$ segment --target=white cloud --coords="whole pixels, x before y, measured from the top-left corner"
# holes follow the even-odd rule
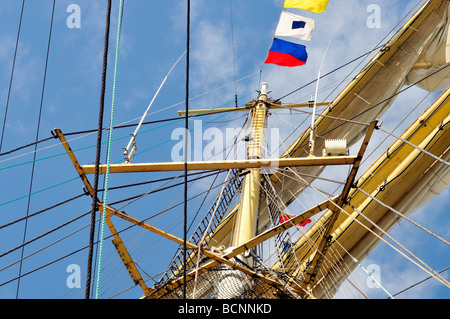
[[[231,46],[229,45],[230,35],[224,23],[213,23],[210,21],[202,20],[198,26],[198,32],[194,34],[193,39],[194,42],[192,56],[194,64],[193,71],[194,80],[193,78],[194,88],[204,87],[205,82],[209,86],[221,85],[224,81],[228,82],[232,81],[234,72]]]
[[[1,65],[3,66],[10,63],[5,63],[11,61],[9,57],[13,55],[15,44],[15,38],[9,35],[5,34],[0,38],[2,45],[0,48],[0,60],[2,61]]]

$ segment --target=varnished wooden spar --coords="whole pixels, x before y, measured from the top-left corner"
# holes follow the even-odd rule
[[[145,229],[181,245],[185,242],[182,239],[155,227],[130,216],[109,206],[106,206],[107,215],[106,222],[114,238],[113,243],[126,268],[135,284],[140,285],[146,297],[156,290],[147,286],[124,244],[111,219],[112,215],[118,217]],[[283,289],[283,284],[273,279],[254,272],[238,264],[215,253],[202,249],[202,253],[206,256],[211,258],[218,263],[222,263],[241,271],[248,275],[259,279],[271,285],[279,286]],[[60,129],[54,129],[69,156],[75,168],[79,174],[89,194],[92,196],[94,195],[92,188],[83,170],[71,149],[66,139]],[[187,248],[198,250],[198,246],[187,241]],[[104,203],[98,202],[99,212],[103,212]],[[292,290],[296,291],[295,286]]]
[[[372,122],[368,129],[365,137],[358,153],[357,159],[348,177],[343,189],[342,193],[337,202],[336,207],[329,208],[334,212],[324,231],[321,235],[317,250],[310,264],[311,272],[305,272],[305,279],[303,285],[306,286],[315,280],[321,264],[326,254],[329,241],[331,240],[330,235],[335,224],[340,214],[339,207],[342,207],[348,199],[348,195],[354,182],[370,140],[377,126],[378,120]]]
[[[251,111],[253,107],[253,101],[243,107],[235,108],[237,107],[209,109],[204,109],[190,110],[189,113],[190,116],[194,115],[213,114],[232,112]],[[272,104],[275,100],[268,100],[271,110],[279,109],[300,108],[310,108],[314,106],[314,102],[305,103],[289,104],[285,104],[278,106],[276,104]],[[329,106],[332,102],[317,102],[315,106]],[[185,110],[178,111],[179,116],[185,116],[186,113]]]
[[[234,248],[229,252],[221,257],[225,260],[229,261],[233,258],[245,252],[250,250],[265,241],[275,236],[316,215],[324,210],[329,209],[334,206],[337,200],[339,200],[340,196],[338,196],[332,199],[329,199],[324,202],[281,224],[272,228],[242,244]],[[212,259],[206,262],[197,268],[188,272],[188,281],[194,278],[196,273],[199,275],[205,273],[205,272],[218,266],[222,262],[217,258],[211,257]],[[154,292],[150,295],[145,296],[145,298],[152,299],[156,299],[162,296],[163,294],[173,290],[181,286],[184,282],[182,277],[175,279],[169,284],[163,288]],[[274,282],[270,277],[260,276],[258,278],[268,283],[278,286],[280,285],[277,281]],[[290,286],[298,295],[304,295],[304,291],[295,285]],[[231,268],[238,269],[235,264],[231,265]],[[247,268],[246,273],[249,274]]]
[[[266,167],[274,167],[278,168],[287,167],[325,165],[354,165],[359,161],[357,156],[291,158],[277,159],[261,159],[261,146],[265,136],[259,134],[264,125],[267,111],[266,96],[262,94],[259,100],[259,104],[254,106],[253,113],[252,130],[255,141],[249,144],[249,160],[232,161],[188,162],[188,170],[235,169],[249,169],[251,173],[258,176],[250,178],[246,175],[247,188],[253,189],[254,185],[259,185],[260,175],[260,169]],[[241,230],[236,234],[246,234],[237,236],[234,241],[236,248],[224,258],[207,250],[201,249],[204,255],[213,259],[216,264],[225,264],[248,275],[256,277],[269,284],[283,288],[285,284],[271,278],[246,269],[230,260],[230,256],[235,256],[244,252],[261,241],[271,237],[287,228],[292,227],[292,221],[288,224],[280,226],[261,236],[254,238],[255,232],[254,227],[250,227],[255,221],[257,209],[257,205],[246,205],[246,200],[252,200],[254,193],[243,191],[241,202],[243,209],[241,214],[243,221],[234,227]],[[181,245],[183,241],[179,238],[107,206],[106,222],[114,238],[113,242],[131,277],[135,283],[140,285],[146,297],[152,294],[155,290],[146,286],[145,282],[121,239],[112,222],[111,217],[116,216]],[[123,164],[110,166],[110,173],[122,173],[184,170],[184,163],[155,163],[133,164],[127,162]],[[54,130],[59,138],[90,195],[94,196],[92,188],[86,176],[95,172],[95,165],[80,165],[64,136],[59,128]],[[295,220],[307,218],[328,207],[327,205],[317,208],[293,219]],[[106,174],[106,165],[100,165],[99,174]],[[296,287],[290,287],[293,293],[299,295],[303,293]],[[197,245],[187,243],[190,249],[200,249]],[[98,206],[102,212],[103,203],[99,202]],[[211,269],[206,266],[203,270]]]
[[[355,163],[357,156],[338,156],[336,157],[317,157],[297,158],[263,159],[216,161],[192,162],[187,162],[188,170],[206,170],[239,169],[282,167],[316,166],[337,165],[351,165]],[[184,162],[162,162],[160,163],[144,163],[130,164],[132,163],[110,165],[110,173],[125,173],[148,172],[179,171],[184,170]],[[85,174],[95,174],[95,165],[82,165],[81,167]],[[99,170],[100,174],[106,174],[106,165],[100,165]]]
[[[141,286],[141,288],[145,294],[149,294],[154,290],[148,287],[146,284],[124,244],[119,234],[116,230],[111,220],[111,216],[120,214],[115,209],[107,205],[106,207],[107,215],[105,219],[106,223],[114,238],[113,243],[128,272],[135,283]],[[56,128],[54,131],[60,140],[62,144],[80,177],[87,191],[92,198],[94,198],[94,191],[81,166],[61,130]],[[98,202],[99,211],[103,213],[103,203]]]
[[[113,242],[126,268],[135,284],[140,285],[144,293],[144,296],[148,296],[157,290],[147,286],[128,251],[125,246],[110,217],[115,216],[127,221],[181,245],[183,244],[183,239],[173,235],[130,216],[107,205],[106,208],[107,213],[106,222],[114,238]],[[213,260],[217,264],[224,264],[241,271],[252,277],[260,279],[268,284],[283,288],[284,284],[276,280],[250,270],[231,260],[230,260],[234,253],[230,253],[226,256],[222,256],[205,249],[201,249],[202,253]],[[82,167],[70,147],[66,139],[60,129],[55,129],[55,131],[85,186],[89,194],[93,196],[93,191]],[[269,238],[285,229],[293,227],[285,223],[272,231],[256,238],[241,247],[237,247],[234,256],[239,252],[245,251],[249,247],[256,244],[258,239]],[[304,218],[308,218],[317,212],[314,210],[294,219],[294,223],[297,219]],[[200,247],[187,241],[187,247],[198,251]],[[104,203],[98,202],[99,211],[103,212]],[[292,287],[293,293],[302,293],[296,287]],[[189,280],[194,278],[194,274],[188,276]],[[157,291],[160,294],[168,289]],[[201,270],[205,271],[211,268],[207,267]],[[176,288],[176,282],[172,287]],[[329,207],[324,205],[323,209]]]
[[[363,257],[375,244],[375,240],[351,219],[341,215],[349,207],[342,207],[350,203],[362,211],[366,207],[371,208],[372,199],[356,192],[351,193],[350,188],[363,187],[361,183],[354,183],[363,154],[357,157],[348,156],[342,157],[319,157],[299,158],[304,152],[303,143],[307,134],[303,134],[283,155],[291,158],[272,159],[254,159],[238,161],[191,162],[187,164],[189,170],[205,170],[230,168],[257,170],[266,167],[296,167],[301,166],[310,167],[305,169],[319,169],[318,166],[337,165],[353,165],[353,169],[344,187],[342,195],[329,200],[279,226],[272,228],[258,236],[244,240],[240,239],[236,240],[234,249],[226,255],[222,256],[216,255],[201,245],[187,244],[190,248],[200,251],[212,259],[208,262],[202,265],[196,271],[204,271],[222,263],[244,272],[251,276],[261,276],[268,284],[280,286],[280,283],[270,278],[245,269],[234,263],[229,259],[241,253],[306,219],[321,212],[325,209],[329,210],[321,220],[326,220],[330,218],[325,231],[315,242],[317,249],[306,248],[311,251],[298,271],[308,270],[304,280],[305,285],[310,284],[308,291],[315,296],[322,296],[323,292],[318,291],[319,285],[311,286],[316,281],[326,288],[336,286],[342,278],[334,278],[335,274],[330,271],[331,267],[321,261],[326,253],[327,239],[349,234],[347,240],[339,243],[359,259]],[[357,141],[354,137],[362,134],[363,127],[350,129],[346,126],[334,125],[334,118],[343,118],[347,115],[354,115],[356,111],[364,115],[363,122],[369,122],[384,112],[379,110],[388,108],[393,99],[389,98],[397,87],[397,77],[405,77],[400,72],[408,72],[409,68],[417,57],[407,52],[409,48],[419,56],[420,51],[415,46],[427,47],[426,42],[420,37],[426,37],[431,41],[430,30],[437,29],[433,20],[427,18],[430,12],[435,13],[435,20],[440,19],[439,12],[436,8],[441,0],[430,0],[426,5],[424,10],[426,14],[415,15],[404,27],[351,83],[330,106],[329,110],[322,115],[317,121],[318,126],[326,133],[332,130],[338,137],[343,136],[342,132],[350,134],[345,136],[352,141]],[[115,239],[114,243],[120,256],[124,255],[123,261],[134,281],[141,284],[145,294],[152,293],[152,297],[157,297],[159,293],[168,291],[183,283],[182,278],[159,291],[146,287],[124,245],[119,239],[110,218],[113,215],[159,235],[165,238],[181,244],[181,239],[108,207],[107,223]],[[111,173],[118,173],[180,171],[184,170],[184,163],[167,162],[169,163],[133,164],[129,163],[111,166]],[[95,167],[90,165],[81,166],[65,141],[61,139],[62,135],[59,131],[60,138],[79,175],[85,184],[88,191],[92,196],[92,190],[85,174],[94,174]],[[377,181],[382,175],[385,164],[380,164],[381,169],[374,175],[370,170],[359,180],[376,185],[373,190],[364,184],[364,188],[368,193],[377,192],[378,186]],[[417,167],[417,172],[408,172],[408,182],[403,183],[396,189],[394,198],[401,198],[399,194],[407,194],[402,189],[410,187],[411,175],[428,174],[419,171],[419,167],[432,167],[424,158]],[[256,105],[252,102],[241,108],[232,108],[209,110],[192,110],[189,114],[210,114],[233,111],[251,111]],[[391,166],[395,162],[395,171],[387,175],[386,179],[382,178],[385,184],[389,177],[394,176],[396,172],[407,168],[413,161],[407,163],[406,160],[399,162],[400,157],[390,160],[393,152],[387,152],[386,162],[391,161]],[[290,184],[284,184],[284,180],[278,179],[273,175],[275,191],[279,192],[283,189],[289,189],[293,198],[297,195],[296,191],[291,192],[298,181],[292,180]],[[384,208],[376,208],[375,213],[382,216],[383,228],[389,228],[394,222],[393,218],[386,213],[382,215]],[[416,138],[421,140],[421,144],[416,143],[425,149],[427,138],[432,138],[432,134],[416,134]],[[302,241],[311,240],[312,227],[305,236],[298,242],[296,247],[302,252]],[[267,106],[268,109],[277,109],[289,107],[309,107],[308,103],[301,105]],[[245,212],[253,210],[252,205],[244,205],[242,199],[238,208]],[[408,191],[406,198],[423,194],[422,188],[414,193]],[[241,199],[249,198],[253,194],[242,192]],[[248,173],[246,177],[250,185],[258,184],[250,178]],[[338,262],[350,267],[344,259],[349,258],[349,254]],[[407,157],[420,156],[407,150]],[[101,164],[100,173],[106,173],[106,166]],[[286,203],[290,201],[289,196],[283,196],[282,201]],[[360,152],[364,153],[367,139],[363,144]],[[432,127],[439,132],[443,129],[435,125]],[[192,271],[188,280],[196,276]],[[427,67],[427,65],[422,66],[416,63],[414,67]],[[417,179],[416,184],[422,183],[422,179]],[[333,117],[326,115],[333,111]],[[426,122],[425,126],[431,127],[430,123]],[[330,248],[335,248],[330,240]],[[374,103],[386,100],[378,105]],[[360,104],[367,104],[365,109]],[[323,134],[324,137],[329,138],[328,134]],[[311,176],[316,173],[308,171]],[[372,124],[371,131],[376,126]],[[276,264],[272,269],[278,269]],[[323,275],[316,278],[316,274]],[[408,57],[402,58],[405,53]],[[301,295],[301,291],[295,291]],[[440,175],[433,171],[435,175]]]

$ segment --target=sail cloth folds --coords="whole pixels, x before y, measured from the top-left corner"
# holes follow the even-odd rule
[[[301,40],[310,41],[315,27],[315,21],[312,19],[300,16],[286,11],[282,11],[277,29],[276,28],[275,36],[280,37],[284,36],[297,38]]]
[[[284,6],[284,8],[293,8],[300,9],[317,13],[324,12],[328,4],[328,0],[286,0]]]
[[[429,92],[441,91],[447,88],[450,84],[450,34],[449,30],[450,18],[450,8],[448,8],[446,16],[446,22],[442,27],[441,31],[437,34],[432,42],[424,52],[420,55],[413,68],[407,77],[407,85],[415,84],[419,87]]]
[[[290,42],[275,38],[272,45],[265,63],[268,64],[275,64],[281,66],[290,67],[294,67],[304,65],[307,61],[308,55],[306,51],[306,47],[303,45]]]

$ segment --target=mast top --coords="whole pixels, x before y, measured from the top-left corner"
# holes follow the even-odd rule
[[[267,83],[266,82],[262,82],[264,83],[261,83],[260,90],[260,95],[264,95],[267,96],[268,92],[268,87],[269,87]]]

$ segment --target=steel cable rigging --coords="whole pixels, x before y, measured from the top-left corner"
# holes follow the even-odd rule
[[[49,231],[38,236],[26,242],[11,249],[6,252],[0,254],[0,258],[4,257],[9,254],[16,250],[24,247],[29,244],[50,234],[57,230],[58,230],[87,215],[89,213],[83,213],[83,214],[73,219],[54,228]],[[113,202],[111,205],[115,205],[121,203],[141,198],[145,195],[148,195],[167,190],[180,186],[184,185],[184,182],[179,182],[179,183],[163,187],[157,187],[157,189],[137,195]],[[46,209],[40,211],[32,215],[34,216],[67,203],[72,200],[77,199],[87,194],[82,194],[68,200],[61,202]],[[224,171],[216,171],[208,174],[204,176],[197,177],[189,180],[189,182],[192,182],[210,177],[215,176],[223,172]],[[154,183],[164,181],[169,182],[174,180],[176,178],[185,177],[181,175],[174,178],[170,178],[153,181],[145,182],[148,183]],[[0,229],[10,226],[32,216],[27,216],[26,218],[22,218],[15,221],[7,224],[0,227]],[[133,184],[121,186],[116,189],[122,189],[126,187],[131,187],[141,185],[144,183],[139,183],[137,184]],[[205,172],[200,172],[189,175],[190,176],[202,174]]]
[[[0,152],[0,157],[6,155],[16,152],[20,150],[34,145],[37,143],[42,143],[57,137],[53,135],[44,139],[17,147],[17,148],[4,152]],[[353,63],[366,56],[372,52],[380,48],[380,46],[336,68],[328,73],[321,76],[321,79],[325,78],[348,65]],[[180,121],[180,117],[174,117],[170,118],[166,118],[158,120],[148,121],[142,123],[142,125],[148,125],[161,123],[165,122],[176,121]],[[85,130],[65,133],[66,136],[78,135],[98,132],[98,129],[88,129],[90,130]],[[312,84],[316,83],[317,79],[316,79],[300,87],[294,91],[289,94],[277,99],[279,101],[288,96]],[[138,125],[136,122],[135,124],[131,124],[117,125],[113,126],[114,129],[118,129],[134,127]],[[190,119],[198,117],[208,116],[212,114],[205,113],[207,114],[197,114],[189,116]],[[224,113],[232,113],[241,110],[237,109],[235,110],[228,110]],[[105,131],[109,130],[109,127],[105,127],[101,130]],[[213,113],[215,114],[222,113],[218,111]]]
[[[111,205],[114,205],[127,201],[129,202],[119,207],[116,211],[122,210],[122,209],[138,200],[143,198],[148,195],[176,187],[185,185],[183,181],[179,183],[161,188],[154,189],[136,196],[128,197],[128,198],[111,203]],[[14,281],[31,274],[39,270],[47,267],[55,263],[73,255],[87,249],[89,245],[83,247],[54,260],[41,266],[31,270],[28,272],[4,282],[0,283],[0,287]],[[167,212],[177,207],[184,205],[184,201],[174,205],[141,221],[146,222],[149,220]],[[188,183],[190,183],[222,173],[222,170],[208,175],[195,178],[188,180]],[[189,198],[188,201],[192,200],[205,194],[211,190],[207,190]],[[90,226],[90,224],[88,224],[63,238],[66,238]],[[137,226],[138,225],[133,224],[117,232],[121,233]],[[89,211],[80,216],[78,219],[82,216],[86,216],[91,212]],[[113,234],[104,238],[105,240],[113,237]],[[219,183],[219,184],[213,187],[214,188],[220,187],[223,183]],[[93,243],[97,245],[100,241],[98,240]],[[12,249],[16,251],[17,247]],[[7,268],[0,269],[0,270],[1,271]],[[97,222],[101,219],[97,219],[96,222]],[[55,228],[62,228],[59,226]],[[60,241],[58,239],[55,243]],[[20,262],[21,260],[17,261]]]
[[[191,4],[190,0],[187,0],[187,16],[186,20],[187,25],[186,38],[186,78],[185,119],[185,129],[184,168],[184,226],[183,224],[184,230],[183,239],[184,243],[183,256],[183,275],[184,279],[183,292],[183,299],[186,299],[186,295],[187,255],[187,208],[188,190],[187,192],[188,184],[187,176],[188,170],[188,149],[189,141],[188,143],[189,134],[188,136],[189,126],[189,95],[190,73],[190,26]]]
[[[38,119],[37,124],[36,134],[35,141],[39,141],[40,128],[43,106],[44,97],[47,75],[48,66],[50,51],[54,18],[56,0],[54,0],[53,3],[51,17],[50,28],[49,32],[47,48],[42,86]],[[35,144],[35,151],[33,157],[32,167],[30,180],[28,201],[27,204],[27,210],[26,215],[28,216],[30,208],[31,198],[34,176],[36,160],[36,156],[37,144]],[[27,228],[28,224],[26,219],[25,223],[23,235],[23,243],[25,242],[27,233]],[[20,279],[17,283],[16,298],[17,299],[19,295],[20,283]],[[22,261],[19,267],[19,276],[22,271]],[[24,250],[22,247],[21,254],[23,258]]]
[[[103,123],[106,81],[107,70],[108,62],[109,40],[111,13],[111,0],[108,0],[107,6],[105,31],[104,42],[103,63],[101,79],[101,84],[100,103],[98,119],[97,139],[96,156],[95,165],[94,184],[91,213],[91,224],[89,240],[89,245],[86,282],[85,293],[85,299],[89,299],[90,297],[92,274],[92,267],[93,253],[96,213],[98,210],[98,192],[99,170],[102,140]]]
[[[2,131],[0,141],[0,152],[1,152],[3,144],[5,130],[7,117],[9,106],[10,99],[12,86],[13,82],[15,68],[18,49],[19,40],[21,31],[23,16],[24,8],[25,4],[25,0],[23,0],[21,10],[18,29],[16,40],[14,55],[13,60],[11,73],[8,92],[7,99],[4,116]]]

